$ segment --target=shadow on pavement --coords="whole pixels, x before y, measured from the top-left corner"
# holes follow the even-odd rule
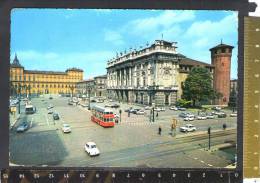
[[[29,130],[23,133],[16,133],[15,128],[10,134],[10,142],[9,146],[10,154],[10,162],[19,165],[31,166],[50,165],[56,165],[63,161],[68,154],[68,153],[59,135],[59,131],[54,130],[50,130],[41,132],[34,132]],[[23,117],[22,121],[26,120],[26,117]]]

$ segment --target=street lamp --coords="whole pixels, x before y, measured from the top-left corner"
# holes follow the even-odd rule
[[[90,85],[89,86],[88,84],[86,89],[88,90],[88,110],[90,110],[90,95],[91,89],[92,89]]]
[[[209,141],[209,151],[211,146],[210,141],[210,139],[211,135],[210,137],[211,133],[211,127],[208,128]]]

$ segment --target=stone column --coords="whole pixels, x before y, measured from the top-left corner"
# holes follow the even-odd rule
[[[132,69],[133,68],[129,67],[129,84],[127,85],[132,86]]]

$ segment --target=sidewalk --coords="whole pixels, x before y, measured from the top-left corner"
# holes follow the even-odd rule
[[[11,114],[9,114],[9,129],[12,129],[13,127],[19,119],[21,114],[17,113],[19,112],[17,110],[15,115]]]
[[[185,135],[185,133],[181,135],[177,135],[176,138],[176,139],[184,137],[193,136],[206,135],[204,134],[208,135],[208,132],[206,131],[197,131],[199,132],[194,132],[186,133]],[[212,129],[211,134],[213,133],[222,132],[225,130],[220,129],[222,130],[213,130]],[[236,130],[236,128],[228,128],[224,131],[227,131]]]

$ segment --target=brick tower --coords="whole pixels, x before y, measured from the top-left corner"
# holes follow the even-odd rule
[[[217,105],[228,105],[230,92],[230,74],[231,62],[232,50],[234,47],[229,45],[223,44],[221,40],[221,44],[218,45],[210,49],[211,53],[211,64],[214,65],[213,84],[214,90],[221,93],[222,97],[218,99],[213,102]]]

